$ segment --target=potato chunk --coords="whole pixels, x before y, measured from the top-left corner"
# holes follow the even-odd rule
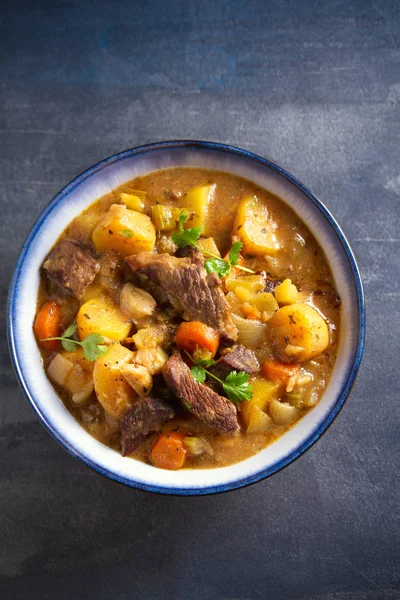
[[[266,204],[255,196],[241,200],[239,204],[233,234],[240,236],[243,242],[245,252],[251,254],[259,255],[275,253],[279,250],[280,246],[275,234],[276,224],[270,217]]]
[[[314,308],[307,304],[303,303],[298,303],[293,305],[280,308],[268,321],[268,328],[270,333],[273,346],[277,357],[284,362],[303,362],[314,358],[321,354],[329,345],[329,332],[328,325],[322,317]]]
[[[272,427],[273,423],[271,417],[264,412],[259,408],[249,403],[245,402],[242,406],[241,415],[243,422],[246,427],[246,434],[260,433],[264,433]]]
[[[134,353],[133,360],[134,363],[146,367],[151,375],[160,373],[163,367],[168,360],[168,356],[164,350],[160,346],[152,349],[141,349]]]
[[[156,234],[154,226],[149,216],[136,211],[127,209],[125,205],[112,205],[108,212],[100,221],[94,230],[92,238],[96,250],[102,252],[114,250],[124,257],[142,252],[149,252],[153,251],[156,239]]]
[[[208,236],[208,221],[210,205],[216,188],[216,184],[212,184],[194,188],[188,191],[180,200],[181,208],[185,208],[192,213],[187,222],[186,227],[190,228],[195,227],[201,227],[203,236]]]
[[[76,320],[80,339],[82,340],[92,333],[98,333],[107,338],[114,341],[122,341],[129,333],[131,325],[127,318],[113,302],[111,299],[104,297],[98,297],[90,300],[82,305],[77,315]]]
[[[148,396],[151,391],[153,383],[152,377],[148,369],[141,365],[135,364],[126,364],[121,367],[121,372],[125,379],[132,387],[139,396]]]
[[[274,293],[277,302],[281,305],[290,305],[296,303],[299,298],[298,290],[297,290],[296,286],[292,283],[290,279],[285,279],[282,283],[275,288]]]
[[[136,396],[135,391],[122,375],[121,370],[123,366],[129,363],[133,357],[133,353],[118,343],[115,343],[109,347],[108,353],[104,356],[96,359],[93,372],[94,388],[99,401],[108,415],[116,419],[120,418],[123,411],[131,405]]]

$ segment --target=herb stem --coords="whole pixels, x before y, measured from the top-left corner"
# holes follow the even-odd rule
[[[51,337],[47,338],[44,338],[39,341],[51,341],[55,340],[71,342],[78,345],[82,346],[84,344],[81,342],[70,338],[62,337]]]
[[[216,376],[210,372],[203,366],[200,367],[209,375],[220,383],[223,384],[224,382]],[[185,349],[184,351],[185,353],[194,364],[196,364],[194,360],[192,355]]]
[[[219,256],[216,255],[208,251],[201,248],[196,244],[194,242],[193,246],[198,250],[205,255],[216,259],[223,260],[228,264],[230,263],[229,262]],[[256,272],[248,268],[238,265],[232,265],[234,269],[235,268],[239,269],[246,272],[254,274]]]

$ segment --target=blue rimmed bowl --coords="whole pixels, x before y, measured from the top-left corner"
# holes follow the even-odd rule
[[[60,192],[45,208],[31,230],[22,248],[9,291],[8,318],[8,332],[10,352],[18,380],[26,396],[40,420],[53,437],[69,452],[100,473],[132,487],[166,494],[199,495],[232,490],[263,479],[278,471],[296,459],[316,442],[329,426],[342,407],[354,382],[361,360],[364,342],[364,299],[359,271],[351,249],[339,226],[326,208],[301,182],[278,166],[263,158],[238,148],[210,142],[194,141],[174,141],[156,143],[126,151],[106,159],[80,175]],[[127,181],[156,170],[179,166],[210,168],[241,176],[272,192],[288,204],[308,226],[326,253],[342,301],[341,338],[338,355],[331,380],[320,403],[297,424],[274,443],[252,457],[231,466],[206,470],[165,471],[132,459],[126,458],[92,438],[75,420],[58,397],[45,374],[32,329],[39,282],[39,269],[46,255],[68,223],[77,215],[97,199]]]

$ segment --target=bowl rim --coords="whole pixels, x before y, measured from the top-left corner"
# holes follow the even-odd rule
[[[36,219],[21,248],[9,288],[7,310],[7,331],[9,350],[14,370],[20,387],[40,421],[51,435],[66,451],[92,469],[113,480],[137,489],[169,495],[183,495],[190,496],[215,494],[229,491],[250,485],[268,477],[281,470],[296,460],[314,445],[330,426],[341,410],[355,382],[363,354],[365,339],[365,298],[359,269],[354,254],[346,237],[334,217],[321,201],[297,178],[275,163],[250,151],[234,146],[217,142],[197,140],[172,140],[156,142],[136,147],[111,155],[85,170],[59,191],[44,208]],[[58,203],[72,192],[92,175],[115,162],[158,150],[178,148],[225,152],[243,158],[249,159],[276,172],[300,189],[322,214],[333,229],[344,250],[350,265],[356,289],[358,322],[358,330],[357,349],[347,379],[344,381],[333,408],[326,416],[289,455],[251,475],[227,483],[210,486],[189,488],[167,487],[140,483],[132,479],[128,479],[90,459],[61,436],[42,412],[25,380],[19,359],[17,346],[14,333],[13,312],[20,272],[33,240],[50,212],[56,207]]]

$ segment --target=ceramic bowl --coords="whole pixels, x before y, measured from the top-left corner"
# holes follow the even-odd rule
[[[326,208],[301,182],[278,166],[261,157],[240,149],[216,143],[195,141],[174,141],[157,143],[128,150],[104,160],[86,171],[65,187],[46,207],[36,221],[21,250],[9,292],[8,329],[10,352],[18,380],[26,396],[42,423],[54,438],[71,454],[103,475],[132,487],[166,494],[199,495],[227,491],[253,483],[272,475],[295,460],[320,438],[340,411],[354,382],[363,352],[364,334],[364,301],[360,275],[351,249],[339,226]],[[56,394],[44,372],[39,351],[32,330],[39,280],[39,269],[46,255],[68,223],[77,215],[97,199],[127,181],[156,170],[178,166],[210,168],[228,172],[245,178],[270,191],[287,203],[308,226],[326,253],[342,302],[341,338],[337,360],[331,380],[320,403],[297,424],[274,443],[252,457],[231,466],[206,470],[166,471],[123,456],[93,438],[77,423]]]

